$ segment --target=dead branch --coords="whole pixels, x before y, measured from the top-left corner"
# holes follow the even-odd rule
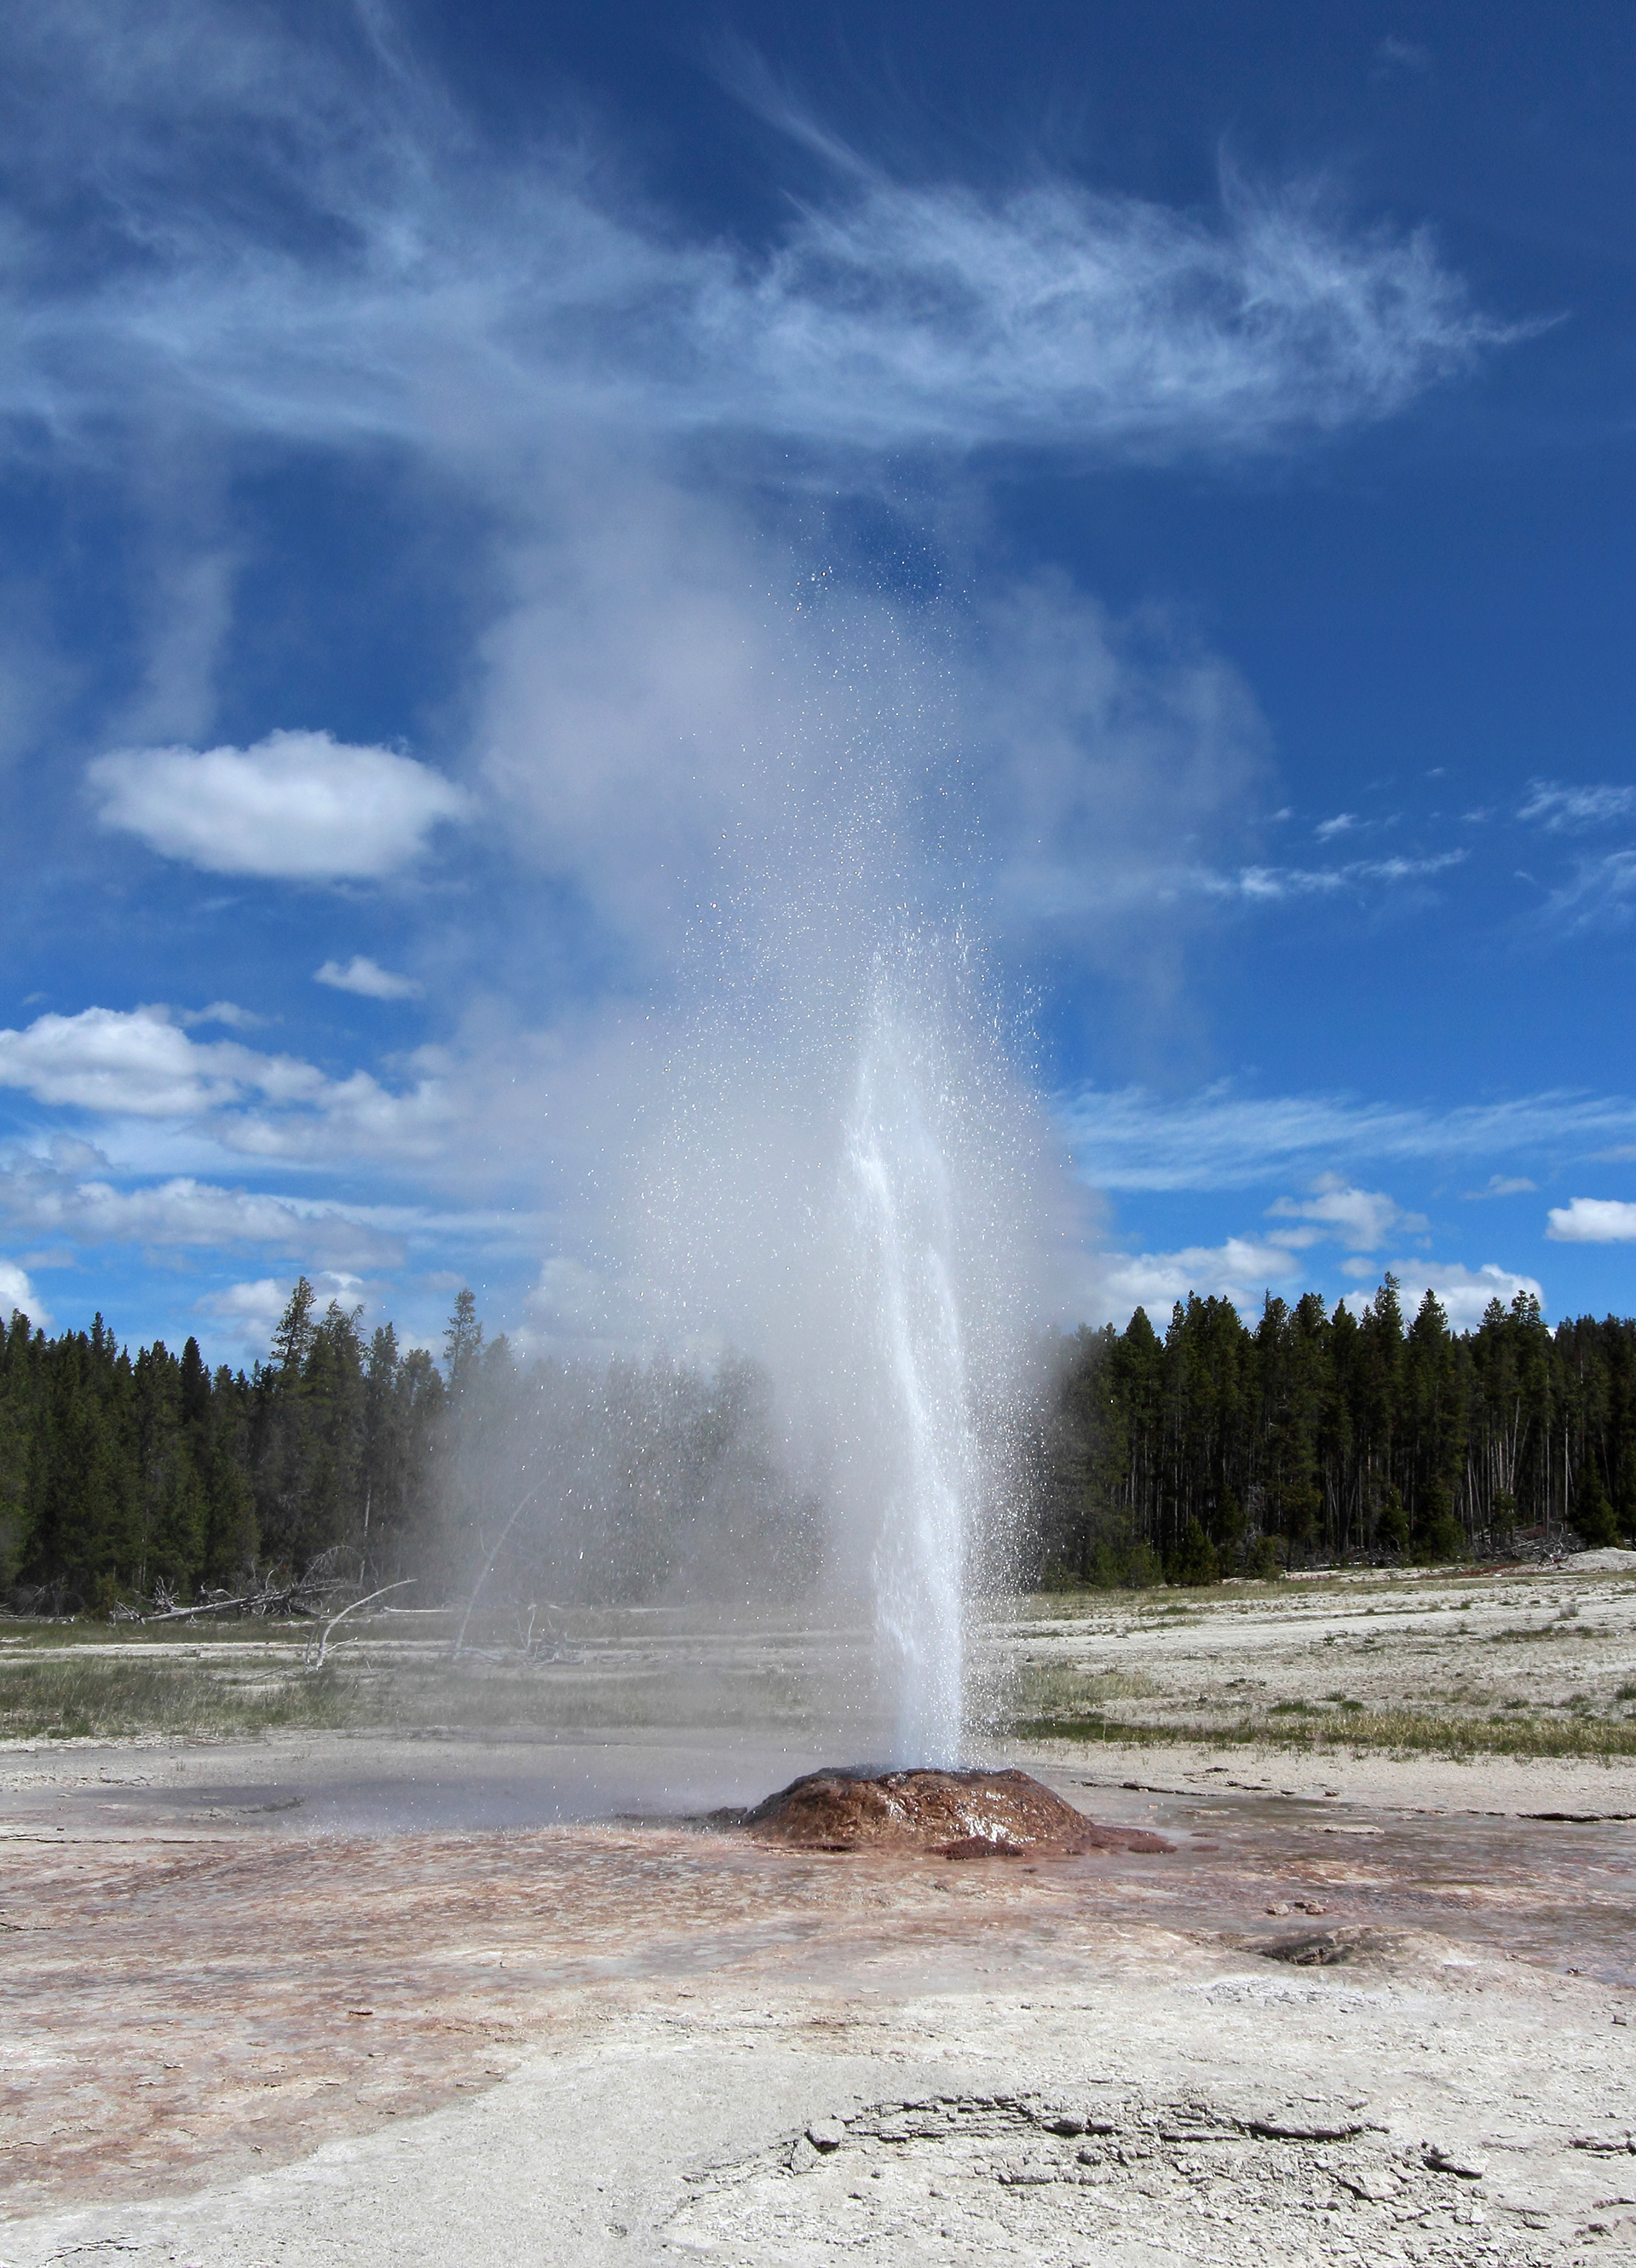
[[[401,1580],[351,1602],[333,1616],[326,1625],[319,1641],[316,1657],[312,1657],[310,1645],[304,1658],[303,1668],[321,1668],[324,1663],[330,1634],[340,1622],[360,1609],[399,1588],[411,1587],[417,1579]]]

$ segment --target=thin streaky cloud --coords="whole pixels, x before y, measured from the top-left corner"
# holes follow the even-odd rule
[[[1303,1160],[1382,1163],[1559,1153],[1587,1158],[1619,1138],[1636,1134],[1636,1099],[1551,1093],[1443,1110],[1362,1102],[1331,1096],[1238,1097],[1220,1090],[1174,1102],[1160,1101],[1138,1087],[1114,1091],[1084,1089],[1059,1097],[1058,1116],[1081,1178],[1095,1188],[1153,1191],[1240,1188],[1277,1178]]]
[[[180,6],[165,11],[140,69],[120,77],[95,53],[109,11],[69,11],[58,31],[50,92],[79,133],[18,151],[25,190],[12,219],[0,408],[90,445],[95,429],[180,412],[224,431],[356,444],[391,438],[481,453],[539,431],[544,416],[615,418],[625,433],[733,430],[845,447],[1038,442],[1144,459],[1268,446],[1383,417],[1523,332],[1478,313],[1427,235],[1356,225],[1310,188],[1258,191],[1229,179],[1214,219],[1057,180],[988,195],[956,183],[907,184],[851,163],[825,197],[795,209],[782,240],[759,251],[679,236],[591,193],[582,152],[539,148],[525,163],[486,151],[443,102],[387,100],[366,58],[301,51],[260,30],[238,73],[218,17]],[[251,180],[261,167],[282,195],[228,201],[193,168],[211,137]],[[93,217],[98,259],[64,262],[59,232],[70,186]],[[174,85],[153,64],[165,29],[189,63]],[[56,217],[56,264],[29,204]]]
[[[1552,832],[1578,831],[1604,825],[1636,815],[1636,785],[1605,784],[1576,786],[1537,779],[1530,783],[1528,800],[1519,808],[1518,816],[1524,822],[1538,823]]]
[[[1552,891],[1536,917],[1546,930],[1574,932],[1623,929],[1636,912],[1636,850],[1623,850],[1578,864],[1569,880]]]
[[[317,1262],[374,1266],[395,1264],[410,1247],[497,1239],[524,1247],[545,1227],[541,1216],[524,1211],[438,1211],[423,1205],[356,1204],[335,1198],[224,1186],[187,1175],[125,1186],[98,1152],[86,1149],[92,1171],[73,1171],[74,1163],[21,1152],[0,1158],[0,1220],[32,1240],[64,1238],[85,1248],[132,1243],[166,1250],[253,1246]]]
[[[1373,885],[1392,885],[1429,878],[1464,863],[1469,855],[1463,848],[1424,857],[1352,861],[1340,867],[1315,869],[1258,865],[1243,867],[1236,873],[1197,873],[1192,886],[1204,895],[1266,902],[1330,895]]]

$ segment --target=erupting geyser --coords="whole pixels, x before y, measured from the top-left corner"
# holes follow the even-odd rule
[[[797,973],[752,998],[731,996],[743,1020],[712,1013],[670,1052],[668,1120],[644,1189],[642,1275],[663,1338],[753,1354],[772,1373],[788,1462],[824,1519],[823,1582],[833,1602],[873,1624],[872,1660],[837,1660],[830,1705],[851,1749],[900,1765],[960,1764],[974,1673],[968,1621],[973,1603],[1003,1576],[1017,1500],[1016,1442],[1031,1327],[1039,1314],[1043,1163],[1048,1152],[1031,1098],[1006,1057],[981,957],[957,929],[881,921],[867,954],[854,943],[801,983]]]
[[[873,1627],[870,1660],[838,1649],[830,1713],[850,1750],[913,1766],[961,1764],[979,1658],[970,1642],[972,1603],[1004,1579],[1018,1507],[1020,1418],[1035,1329],[1050,1308],[1062,1186],[1053,1144],[1019,1062],[1019,1027],[1009,1014],[946,839],[958,768],[913,729],[838,719],[813,706],[778,755],[747,757],[738,794],[745,816],[712,846],[682,973],[682,998],[663,1033],[621,1272],[643,1304],[651,1344],[753,1356],[771,1374],[788,1472],[823,1521],[822,1579],[831,1602]]]
[[[853,1110],[846,1130],[845,1162],[857,1246],[857,1333],[877,1365],[880,1425],[876,1431],[880,1521],[873,1568],[877,1631],[896,1703],[893,1760],[952,1767],[960,1760],[963,1726],[966,1556],[979,1484],[981,1460],[969,1385],[957,1256],[957,1189],[939,1117],[927,1035],[906,1025],[884,983],[870,1005]]]

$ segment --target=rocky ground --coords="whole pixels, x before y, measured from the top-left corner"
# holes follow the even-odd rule
[[[1625,1720],[1636,1589],[1618,1566],[1466,1582],[1372,1584],[1156,1602],[1038,1601],[1000,1637],[1027,1675],[1138,1687],[1097,1699],[1097,1733],[1007,1750],[1097,1819],[1155,1831],[1175,1848],[958,1863],[933,1855],[783,1850],[678,1816],[757,1797],[825,1756],[766,1727],[465,1734],[307,1730],[236,1741],[15,1743],[0,1756],[1,2263],[267,2264],[667,2261],[950,2263],[1015,2257],[1050,2263],[1588,2262],[1636,2257],[1636,2101],[1630,2015],[1636,1962],[1636,1764],[1617,1753],[1450,1754],[1344,1744],[1335,1693],[1387,1709]],[[1213,1748],[1205,1726],[1242,1728],[1244,1679],[1273,1736]]]

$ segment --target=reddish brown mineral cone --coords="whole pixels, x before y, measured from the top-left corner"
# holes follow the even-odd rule
[[[1165,1852],[1175,1847],[1147,1831],[1097,1825],[1029,1775],[1016,1770],[987,1771],[912,1769],[874,1775],[840,1770],[804,1775],[746,1814],[743,1823],[752,1834],[803,1847],[833,1850],[923,1850],[952,1859],[1026,1855],[1071,1856],[1102,1850]]]

